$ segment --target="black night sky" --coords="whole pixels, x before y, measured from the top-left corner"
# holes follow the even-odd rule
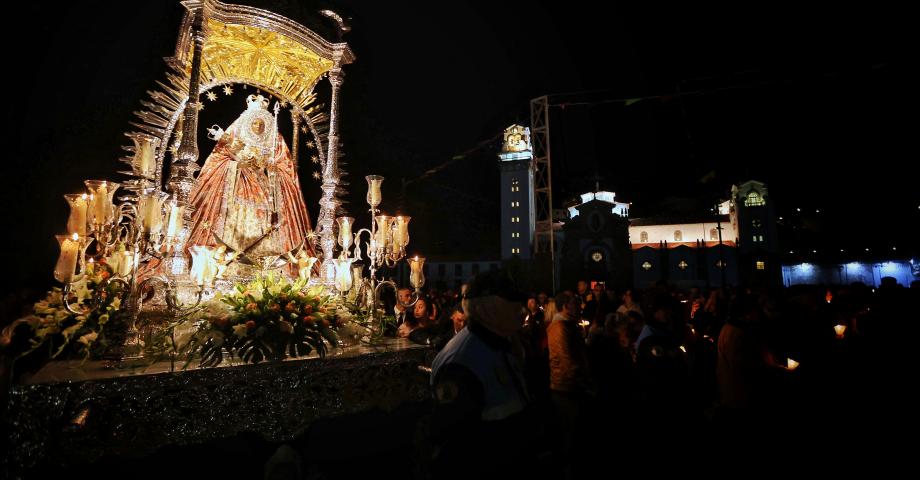
[[[384,208],[413,215],[413,248],[422,253],[487,258],[498,257],[498,133],[514,121],[529,125],[529,99],[554,94],[551,124],[556,205],[594,187],[595,177],[622,200],[633,202],[632,216],[652,215],[675,209],[700,210],[708,199],[723,195],[734,181],[765,180],[782,216],[803,209],[797,226],[819,232],[810,240],[829,247],[917,248],[911,232],[920,220],[916,138],[914,55],[905,55],[907,15],[873,4],[870,10],[840,6],[803,8],[800,3],[684,2],[678,7],[649,2],[607,2],[602,9],[590,1],[545,2],[343,2],[245,1],[313,26],[320,8],[331,8],[352,19],[353,31],[345,36],[359,60],[347,68],[343,90],[342,135],[354,196],[348,212],[366,224],[364,175],[384,174]],[[162,58],[172,54],[183,9],[177,2],[32,2],[6,14],[33,29],[6,33],[3,200],[7,212],[3,246],[5,292],[22,286],[40,289],[49,286],[57,248],[53,235],[64,230],[67,207],[61,195],[81,191],[84,178],[120,179],[118,159],[132,113],[166,71]],[[242,95],[238,99],[202,111],[201,125],[228,124],[243,108]],[[300,174],[314,221],[320,192],[305,161]],[[203,159],[213,144],[199,137]],[[698,204],[674,198],[697,198]]]

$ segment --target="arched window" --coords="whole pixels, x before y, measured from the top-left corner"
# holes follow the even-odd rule
[[[761,195],[757,191],[753,191],[749,193],[744,202],[745,206],[761,206],[765,205],[765,201]]]
[[[681,230],[675,230],[674,233],[674,240],[675,242],[679,242],[682,241],[682,234]]]
[[[641,232],[640,233],[640,239],[639,243],[648,243],[648,233],[647,231],[643,231]]]
[[[711,228],[709,234],[710,232],[710,240],[715,241],[719,240],[718,239],[718,230],[715,228]]]

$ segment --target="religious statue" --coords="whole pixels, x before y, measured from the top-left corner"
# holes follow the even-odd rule
[[[191,194],[192,220],[193,225],[187,245],[223,245],[252,257],[284,254],[302,246],[312,253],[314,247],[304,240],[311,226],[292,156],[277,126],[277,103],[274,116],[268,110],[268,101],[260,95],[250,95],[247,99],[247,109],[224,131],[217,126],[210,128],[210,137],[218,142],[207,158]]]

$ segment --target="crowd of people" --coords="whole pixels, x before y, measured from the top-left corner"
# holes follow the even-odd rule
[[[842,448],[867,448],[874,443],[852,440],[866,429],[883,429],[903,421],[909,406],[907,361],[919,319],[920,281],[905,289],[887,277],[878,289],[861,285],[691,289],[684,291],[665,285],[616,292],[597,282],[581,281],[551,298],[545,293],[495,293],[496,278],[475,278],[468,287],[472,294],[430,292],[428,316],[416,314],[419,328],[438,333],[407,337],[441,348],[432,375],[436,419],[433,439],[464,453],[458,458],[486,460],[473,467],[443,453],[441,471],[457,477],[479,471],[484,464],[493,472],[559,473],[556,478],[582,477],[600,461],[625,454],[631,467],[681,454],[697,459],[735,449],[740,456],[774,451],[792,455],[818,448],[809,441]],[[522,383],[516,394],[502,391],[481,362],[514,365]],[[495,395],[520,399],[506,416],[490,418]],[[498,363],[483,352],[506,351],[506,359]],[[494,347],[469,346],[473,336]],[[451,321],[431,312],[450,311]],[[490,272],[479,277],[501,277],[504,272]],[[461,338],[464,323],[471,334]],[[510,284],[496,289],[514,292]],[[500,314],[514,319],[495,319]]]

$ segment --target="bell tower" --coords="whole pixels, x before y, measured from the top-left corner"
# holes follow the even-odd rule
[[[530,129],[519,125],[512,125],[504,130],[502,150],[499,154],[501,173],[501,203],[500,207],[501,223],[501,259],[506,260],[515,257],[526,259],[531,259],[535,221],[534,196],[534,174],[533,153],[530,138]]]

